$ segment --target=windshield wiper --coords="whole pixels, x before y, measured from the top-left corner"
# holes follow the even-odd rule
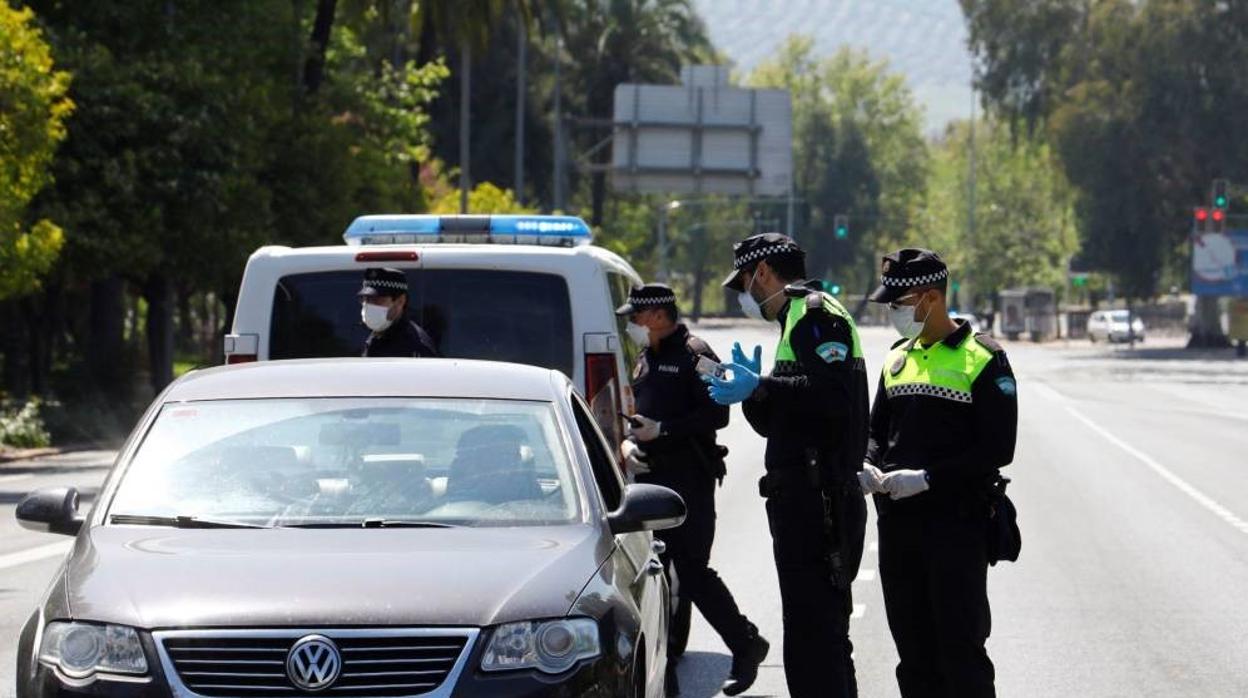
[[[194,516],[161,516],[126,514],[114,514],[109,517],[110,523],[115,524],[147,525],[154,526],[168,526],[178,528],[206,528],[268,529],[273,527],[265,525],[248,523],[239,521],[213,519]]]
[[[375,518],[367,518],[362,520],[323,522],[314,522],[282,525],[286,528],[450,528],[457,526],[454,524],[424,520],[391,519]]]

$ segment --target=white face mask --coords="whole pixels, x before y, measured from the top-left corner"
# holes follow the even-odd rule
[[[922,321],[914,319],[916,306],[909,305],[890,308],[890,319],[892,324],[901,336],[907,339],[914,339],[922,333],[931,310],[930,306]]]
[[[739,303],[743,312],[747,317],[757,320],[766,320],[765,314],[762,305],[767,303],[781,293],[783,293],[783,290],[771,295],[761,303],[755,299],[749,292],[755,277],[752,275],[749,283],[746,287],[744,291],[738,294]]]
[[[650,337],[648,328],[630,321],[626,326],[626,332],[630,340],[639,347],[644,349],[650,346]]]
[[[363,323],[371,330],[375,332],[381,332],[388,328],[392,323],[388,316],[389,314],[389,307],[368,303],[362,304],[361,318]]]

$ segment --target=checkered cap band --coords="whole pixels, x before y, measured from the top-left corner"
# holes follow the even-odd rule
[[[948,274],[947,270],[942,270],[938,272],[914,277],[893,277],[881,275],[881,282],[884,286],[903,287],[909,287],[920,286],[934,283],[947,278]]]
[[[408,286],[406,282],[383,280],[366,280],[364,283],[365,286],[376,288],[387,288],[402,291],[408,291]]]
[[[972,396],[970,392],[961,391],[950,388],[924,383],[906,383],[887,388],[887,395],[889,399],[906,396],[923,396],[939,398],[967,404],[972,404]]]
[[[676,303],[676,299],[674,295],[669,295],[653,297],[648,297],[630,298],[629,303],[634,306],[663,305]]]
[[[760,260],[775,254],[788,253],[800,253],[802,250],[797,245],[789,243],[781,243],[753,250],[745,254],[734,259],[734,269],[740,269],[756,260]]]

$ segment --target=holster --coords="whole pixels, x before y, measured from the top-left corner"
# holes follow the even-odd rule
[[[827,459],[822,457],[818,449],[807,449],[804,467],[775,470],[763,475],[759,481],[759,494],[765,498],[780,497],[792,492],[818,492],[822,505],[824,539],[830,578],[836,588],[846,590],[852,582],[852,573],[848,568],[850,555],[848,533],[850,523],[844,497],[844,489],[849,479],[836,474]]]

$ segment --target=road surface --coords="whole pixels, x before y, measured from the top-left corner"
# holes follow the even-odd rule
[[[988,647],[997,667],[1000,696],[1248,696],[1248,597],[1240,592],[1248,575],[1248,476],[1248,361],[1192,357],[1179,350],[1157,348],[1151,344],[1135,349],[1017,343],[1007,345],[1019,379],[1020,431],[1011,494],[1019,508],[1024,544],[1020,561],[990,570],[994,631]],[[733,421],[721,438],[730,448],[729,474],[719,495],[719,530],[713,561],[744,609],[774,644],[752,696],[784,696],[780,611],[765,515],[754,485],[762,467],[763,444],[734,407]],[[30,489],[66,484],[97,489],[111,459],[110,453],[84,453],[37,462],[0,465],[0,696],[12,695],[15,636],[58,565],[65,538],[22,531],[12,519],[16,501]],[[856,609],[852,627],[861,696],[898,696],[893,675],[896,657],[886,624],[876,567],[872,524],[862,573],[854,588]],[[714,697],[731,661],[725,647],[696,613],[689,651],[679,670],[684,696]],[[759,324],[709,325],[700,332],[725,357],[733,341],[774,347],[775,327]],[[863,330],[869,369],[874,377],[893,338],[890,330]]]

